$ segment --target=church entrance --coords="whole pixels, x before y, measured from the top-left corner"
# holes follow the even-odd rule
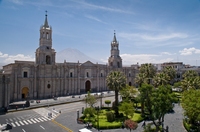
[[[22,90],[22,99],[26,99],[28,97],[29,93],[29,89],[26,87],[25,86]]]
[[[85,83],[85,92],[87,92],[91,90],[91,83],[88,79]]]

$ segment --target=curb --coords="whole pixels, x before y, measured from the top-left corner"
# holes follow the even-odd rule
[[[84,99],[81,99],[73,101],[67,102],[69,101],[63,102],[57,102],[50,104],[40,104],[28,107],[22,108],[18,108],[17,110],[13,109],[8,110],[7,113],[15,112],[28,110],[38,108],[46,107],[50,106],[54,106],[59,105],[72,103],[77,102],[84,101]],[[109,96],[104,96],[106,97],[110,97],[115,95],[107,95]]]

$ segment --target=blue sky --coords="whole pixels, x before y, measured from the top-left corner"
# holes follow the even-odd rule
[[[0,62],[5,64],[14,62],[14,60],[34,60],[35,56],[35,52],[39,45],[39,28],[44,22],[46,9],[48,12],[48,21],[53,30],[53,48],[58,52],[64,49],[69,48],[78,49],[78,50],[95,59],[107,63],[107,60],[110,55],[110,44],[113,38],[113,34],[115,29],[117,39],[119,42],[120,54],[123,60],[123,64],[126,65],[146,63],[181,62],[185,64],[196,65],[200,65],[200,0],[33,0],[0,0]]]

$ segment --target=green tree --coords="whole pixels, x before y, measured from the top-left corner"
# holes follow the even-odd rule
[[[127,86],[119,91],[121,96],[122,96],[123,100],[125,97],[126,100],[133,99],[134,99],[137,93],[137,91],[133,86],[125,85]]]
[[[150,113],[151,118],[153,122],[157,129],[157,131],[161,122],[164,122],[164,118],[165,114],[171,110],[172,110],[173,107],[172,104],[174,100],[173,95],[171,91],[171,86],[169,85],[161,85],[163,86],[159,86],[159,88],[154,90],[154,91],[151,98],[151,104],[152,106],[148,108],[148,110]],[[157,118],[158,119],[159,125],[156,122]]]
[[[119,106],[119,110],[123,112],[127,119],[128,117],[129,116],[133,117],[134,113],[134,109],[133,104],[132,102],[122,102]]]
[[[160,73],[158,73],[154,76],[153,81],[155,87],[157,87],[163,85],[167,85],[169,83],[170,79],[170,77],[168,76],[169,75],[163,72]]]
[[[143,73],[145,78],[147,79],[147,83],[150,84],[152,79],[156,73],[156,68],[150,63],[144,63],[146,64],[142,64],[140,68],[139,73]]]
[[[174,83],[174,87],[176,88],[177,87],[181,87],[181,81]]]
[[[185,111],[184,115],[185,114],[189,119],[189,122],[194,125],[199,121],[200,121],[200,92],[199,90],[189,89],[191,90],[184,91],[182,95],[182,106]]]
[[[125,87],[126,85],[126,78],[122,72],[117,71],[114,71],[110,72],[106,79],[107,85],[110,90],[114,90],[115,92],[115,114],[117,118],[119,114],[118,109],[118,101],[119,103],[118,99],[119,91]]]
[[[154,87],[152,85],[148,84],[144,84],[146,83],[142,84],[142,86],[138,89],[140,93],[139,96],[140,96],[141,106],[141,112],[143,116],[144,114],[144,108],[148,106],[149,107],[151,107],[151,102],[150,101],[152,92],[153,92]]]
[[[89,91],[85,99],[85,103],[89,105],[90,107],[94,107],[94,106],[97,102],[97,98],[93,95],[89,94],[91,93]]]

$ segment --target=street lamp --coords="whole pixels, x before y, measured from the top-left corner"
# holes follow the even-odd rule
[[[77,110],[77,122],[79,118],[79,110]]]

